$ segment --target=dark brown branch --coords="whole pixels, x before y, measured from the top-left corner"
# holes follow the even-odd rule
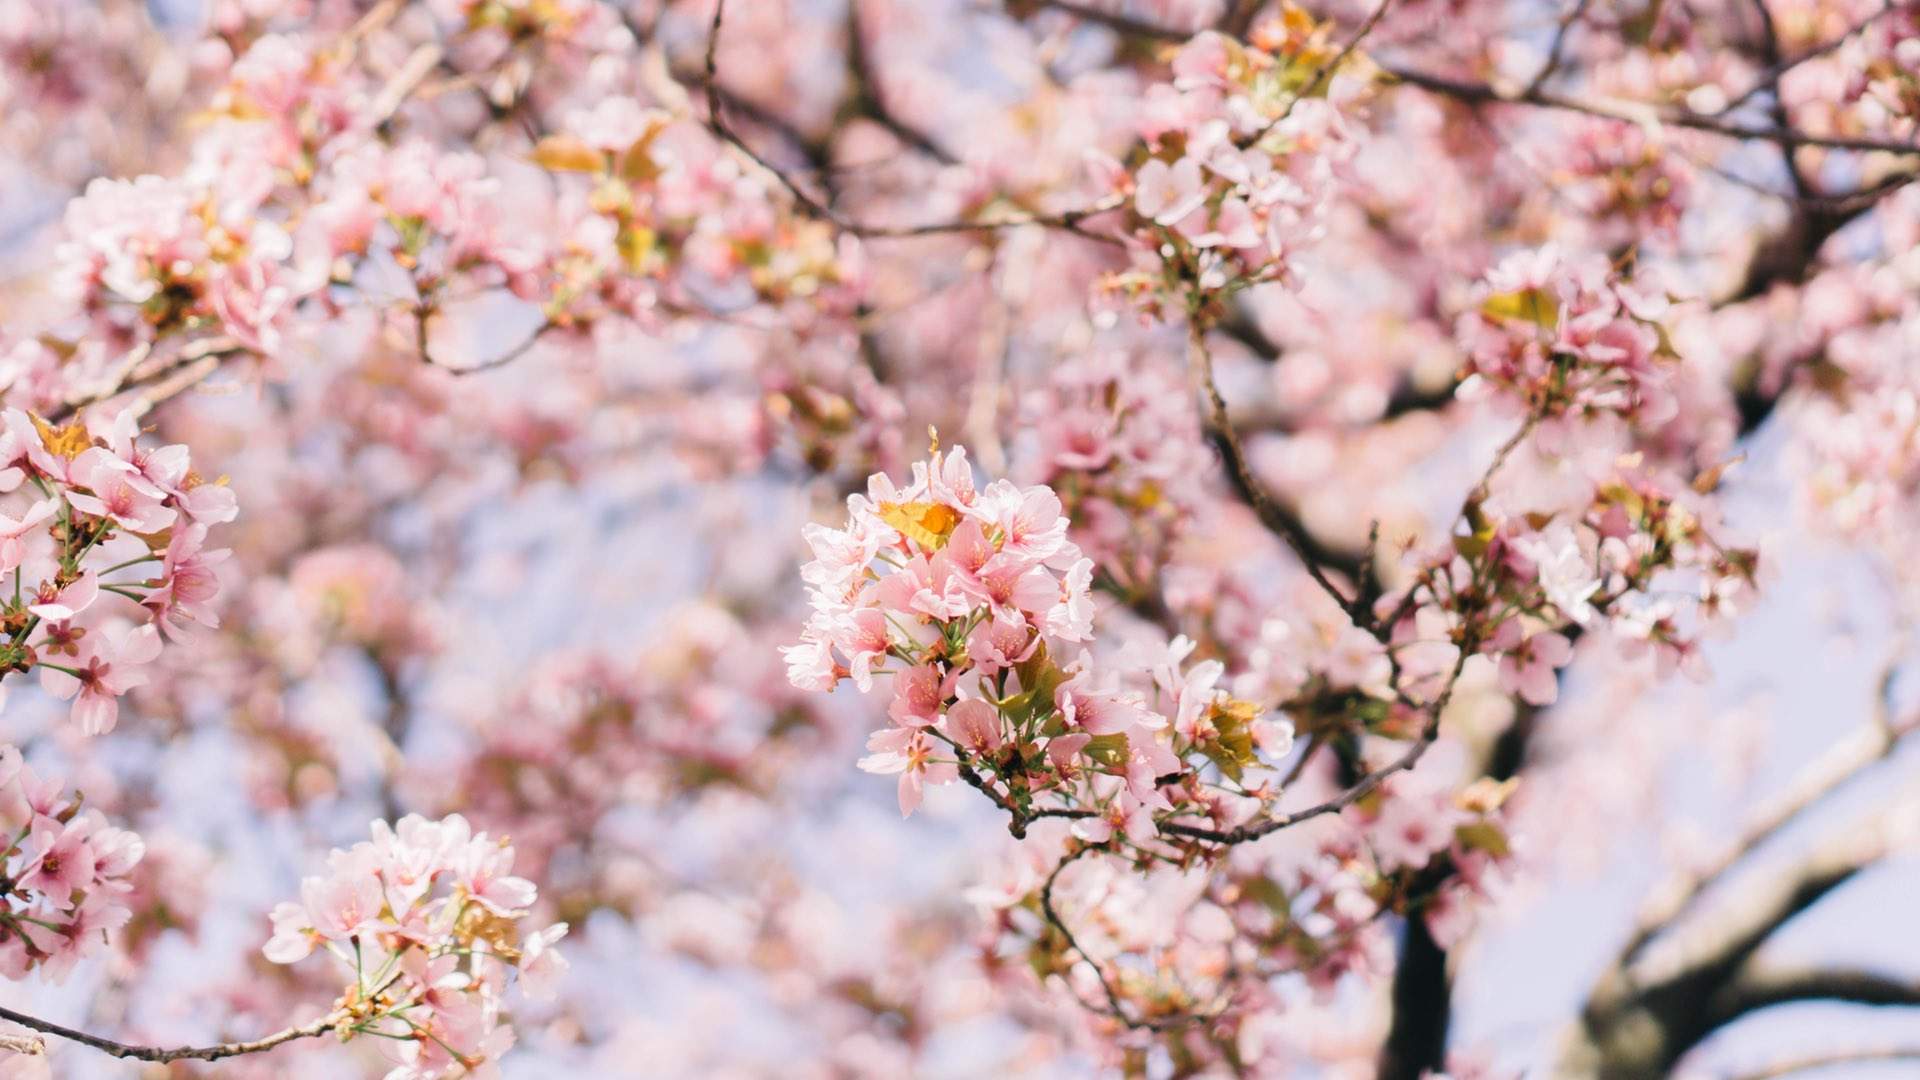
[[[1101,243],[1119,244],[1120,240],[1081,228],[1087,220],[1121,207],[1124,200],[1118,195],[1105,197],[1088,206],[1052,214],[1022,213],[991,221],[951,221],[902,226],[882,226],[848,220],[751,147],[728,124],[718,82],[717,52],[724,21],[725,0],[716,0],[704,61],[708,128],[774,177],[804,213],[847,233],[866,238],[906,238],[945,234],[973,233],[1031,225],[1058,228]]]
[[[1300,810],[1247,823],[1225,830],[1170,822],[1161,826],[1163,832],[1225,845],[1250,841],[1320,816],[1341,811],[1369,795],[1394,774],[1414,768],[1439,735],[1440,720],[1476,643],[1471,640],[1461,643],[1457,659],[1440,693],[1426,709],[1426,721],[1418,737],[1394,760],[1364,775],[1332,798]],[[1213,375],[1211,355],[1205,341],[1205,327],[1196,314],[1189,314],[1189,361],[1209,402],[1209,424],[1228,459],[1229,468],[1256,500],[1255,510],[1273,505],[1252,475]],[[1491,483],[1506,461],[1537,425],[1538,416],[1530,416],[1501,447],[1464,502],[1461,513],[1485,499]],[[1355,625],[1378,630],[1393,623],[1393,618],[1377,625],[1371,613],[1345,597],[1312,562],[1306,567],[1317,583],[1354,617]],[[1261,513],[1262,522],[1279,531],[1266,513]]]
[[[1267,493],[1252,471],[1214,376],[1211,353],[1205,341],[1206,326],[1196,318],[1189,318],[1188,360],[1199,380],[1208,404],[1207,427],[1227,467],[1226,471],[1237,492],[1246,500],[1263,524],[1291,549],[1314,582],[1359,625],[1367,626],[1370,615],[1333,583],[1326,572],[1325,552],[1314,537]]]
[[[1036,0],[1034,6],[1046,8],[1126,34],[1165,41],[1185,41],[1193,36],[1194,32],[1159,25],[1073,0]]]
[[[1417,915],[1410,915],[1391,991],[1392,1016],[1379,1070],[1381,1080],[1415,1077],[1444,1071],[1447,1034],[1450,1025],[1452,984],[1446,954]],[[1519,701],[1513,720],[1491,747],[1482,771],[1491,779],[1503,781],[1516,776],[1527,761],[1528,749],[1543,709]],[[1450,858],[1443,857],[1431,865],[1439,870],[1421,891],[1430,894],[1457,872]]]
[[[1214,28],[1222,33],[1235,38],[1244,38],[1251,28],[1254,19],[1262,7],[1265,0],[1230,0]]]
[[[1777,284],[1797,284],[1805,279],[1823,245],[1838,231],[1870,210],[1880,199],[1913,181],[1918,173],[1905,170],[1859,191],[1835,196],[1805,195],[1785,196],[1793,200],[1794,211],[1787,228],[1760,246],[1753,256],[1741,285],[1729,296],[1717,302],[1722,305],[1741,303],[1764,295]]]
[[[1635,123],[1652,122],[1707,132],[1734,139],[1771,142],[1788,147],[1810,147],[1867,152],[1876,151],[1907,156],[1920,155],[1920,144],[1865,137],[1819,136],[1788,127],[1743,125],[1725,119],[1723,114],[1705,114],[1682,109],[1663,109],[1648,105],[1592,101],[1556,93],[1536,85],[1517,93],[1504,93],[1490,84],[1455,78],[1391,64],[1381,64],[1384,71],[1408,85],[1470,103],[1519,105],[1572,112]],[[1162,40],[1182,41],[1191,36],[1188,32],[1158,26],[1067,0],[1037,0],[1044,6],[1131,34]],[[1812,58],[1810,54],[1788,62],[1788,68]]]
[[[211,1061],[265,1051],[290,1042],[320,1036],[336,1029],[350,1019],[350,1014],[342,1008],[304,1025],[288,1028],[256,1040],[222,1043],[208,1046],[165,1048],[128,1044],[83,1032],[5,1008],[0,1008],[0,1018],[43,1033],[88,1046],[117,1058],[164,1063],[187,1059]]]
[[[1920,982],[1877,972],[1858,970],[1816,970],[1744,975],[1716,999],[1715,1020],[1721,1026],[1750,1013],[1775,1006],[1812,1001],[1829,1001],[1872,1006],[1920,1006]]]
[[[1699,920],[1683,938],[1669,941],[1657,963],[1651,956],[1640,965],[1648,974],[1618,963],[1601,978],[1583,1009],[1581,1039],[1569,1049],[1568,1072],[1614,1080],[1663,1074],[1718,1026],[1724,1010],[1717,997],[1737,980],[1763,943],[1780,928],[1889,853],[1892,831],[1871,822],[1855,824],[1832,835],[1801,861],[1744,889],[1738,901],[1717,909],[1713,921]]]
[[[1446,953],[1432,935],[1424,918],[1412,913],[1406,919],[1402,946],[1391,989],[1392,1020],[1381,1052],[1378,1073],[1379,1080],[1419,1080],[1443,1069],[1450,1018],[1450,984]]]
[[[1678,925],[1711,886],[1726,879],[1753,852],[1880,761],[1912,726],[1895,722],[1890,694],[1895,665],[1890,661],[1878,684],[1876,722],[1833,748],[1763,808],[1727,849],[1700,870],[1677,877],[1643,910],[1634,933],[1589,996],[1583,1015],[1585,1044],[1573,1052],[1591,1059],[1581,1063],[1602,1077],[1624,1077],[1667,1068],[1719,1026],[1787,991],[1768,991],[1766,975],[1752,973],[1753,956],[1776,930],[1887,854],[1898,830],[1886,820],[1906,813],[1903,803],[1867,822],[1841,830],[1800,860],[1742,889],[1734,901],[1686,925]]]
[[[1770,142],[1787,148],[1809,147],[1866,152],[1882,152],[1906,156],[1920,155],[1920,144],[1876,138],[1814,135],[1792,128],[1738,124],[1714,115],[1635,104],[1620,104],[1586,100],[1537,88],[1514,94],[1504,93],[1489,84],[1464,80],[1385,63],[1382,68],[1402,83],[1468,103],[1516,105],[1572,112],[1631,123],[1653,123],[1702,131],[1737,140]]]
[[[847,11],[847,36],[848,64],[853,84],[851,98],[844,109],[852,115],[864,117],[879,125],[901,143],[944,164],[956,164],[959,160],[924,131],[901,120],[889,106],[867,47],[860,5],[856,0],[850,0]]]
[[[1725,115],[1734,111],[1759,94],[1776,89],[1781,78],[1788,72],[1810,61],[1829,54],[1893,9],[1893,3],[1887,2],[1877,11],[1865,17],[1841,34],[1792,58],[1779,57],[1776,43],[1769,61],[1770,65],[1747,90],[1738,95],[1717,111],[1715,115]],[[1764,8],[1764,0],[1755,0],[1756,7],[1761,8],[1763,16],[1771,25],[1771,11]]]

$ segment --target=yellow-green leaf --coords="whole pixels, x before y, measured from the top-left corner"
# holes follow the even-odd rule
[[[1550,331],[1557,328],[1559,316],[1559,302],[1538,287],[1490,295],[1481,305],[1481,313],[1488,318],[1503,321],[1520,321],[1532,323]]]

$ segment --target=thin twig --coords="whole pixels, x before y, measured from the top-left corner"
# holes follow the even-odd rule
[[[1585,14],[1592,0],[1578,0],[1562,19],[1559,24],[1549,50],[1547,60],[1528,85],[1528,93],[1538,91],[1557,72],[1564,58],[1566,45],[1573,27]]]
[[[1822,136],[1783,126],[1762,127],[1735,123],[1723,118],[1732,106],[1712,114],[1664,109],[1639,103],[1587,100],[1548,91],[1535,85],[1514,94],[1485,83],[1459,79],[1382,62],[1381,69],[1399,81],[1427,91],[1471,103],[1510,104],[1573,112],[1633,123],[1652,123],[1698,130],[1740,140],[1771,142],[1788,148],[1801,147],[1920,156],[1920,144],[1868,137]],[[1065,0],[1038,0],[1043,6],[1101,23],[1121,31],[1158,40],[1185,41],[1189,33],[1101,11]],[[1854,27],[1845,35],[1810,52],[1782,62],[1782,72],[1830,51],[1883,12]],[[1735,101],[1736,106],[1766,87],[1765,78]],[[1383,4],[1368,22],[1382,14],[1387,5]]]
[[[1356,50],[1360,44],[1371,32],[1392,6],[1395,0],[1382,0],[1348,39],[1338,53],[1317,68],[1307,83],[1297,92],[1291,95],[1281,112],[1250,136],[1237,140],[1237,144],[1243,148],[1256,145],[1277,126],[1288,118],[1299,101],[1312,96]]]
[[[1787,127],[1757,127],[1731,123],[1723,119],[1725,114],[1772,84],[1783,72],[1831,51],[1887,11],[1885,7],[1838,38],[1800,56],[1783,61],[1777,71],[1770,70],[1754,86],[1717,113],[1706,114],[1683,110],[1663,110],[1644,105],[1589,101],[1553,93],[1536,84],[1517,94],[1504,93],[1493,86],[1382,63],[1382,69],[1402,82],[1435,93],[1474,103],[1504,103],[1575,112],[1634,123],[1652,122],[1710,132],[1729,138],[1771,142],[1790,148],[1802,146],[1866,152],[1877,151],[1905,155],[1920,155],[1920,145],[1864,137],[1818,136]],[[1169,41],[1184,41],[1188,33],[1102,12],[1067,0],[1039,0],[1043,5],[1140,36]]]
[[[1440,721],[1475,645],[1471,640],[1459,643],[1459,655],[1439,694],[1426,708],[1427,716],[1419,737],[1399,757],[1370,772],[1332,798],[1300,810],[1223,830],[1171,822],[1161,825],[1162,831],[1225,845],[1244,843],[1323,815],[1340,812],[1372,793],[1394,774],[1414,768],[1439,736]],[[1213,377],[1210,352],[1204,343],[1204,328],[1196,317],[1189,320],[1189,360],[1199,372],[1210,402],[1210,426],[1214,428],[1231,467],[1242,477],[1255,500],[1257,512],[1267,500],[1262,489],[1251,482],[1244,456]],[[1538,424],[1539,414],[1530,414],[1520,427],[1504,442],[1463,503],[1462,517],[1470,507],[1485,500],[1494,478]],[[1348,601],[1323,575],[1314,577],[1364,628],[1374,626],[1383,633],[1399,620],[1399,615],[1375,623],[1369,612],[1354,612],[1359,600]],[[1309,573],[1316,568],[1308,562]]]
[[[1418,738],[1399,757],[1361,777],[1358,781],[1330,799],[1297,811],[1248,823],[1229,830],[1220,830],[1169,822],[1161,825],[1161,831],[1224,845],[1244,843],[1321,816],[1339,812],[1367,797],[1395,774],[1413,769],[1438,737],[1441,717],[1450,701],[1471,650],[1462,647],[1441,693],[1427,709],[1426,721]]]
[[[1133,1029],[1155,1031],[1173,1030],[1194,1025],[1213,1017],[1208,1013],[1183,1013],[1177,1016],[1153,1019],[1135,1017],[1129,1013],[1103,967],[1090,956],[1053,905],[1053,891],[1060,876],[1069,865],[1097,849],[1093,847],[1081,847],[1062,857],[1047,878],[1040,892],[1040,900],[1043,916],[1061,935],[1069,949],[1093,970],[1107,1002],[1107,1008],[1098,1007],[1081,1000],[1083,1006]]]

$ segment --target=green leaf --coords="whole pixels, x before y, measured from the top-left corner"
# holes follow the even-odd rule
[[[1094,736],[1082,752],[1104,769],[1116,769],[1124,767],[1129,757],[1129,748],[1126,735],[1117,733],[1106,735]]]

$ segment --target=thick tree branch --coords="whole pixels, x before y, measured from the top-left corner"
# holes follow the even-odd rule
[[[1722,880],[1743,860],[1793,822],[1883,760],[1906,729],[1895,728],[1886,702],[1893,675],[1891,668],[1882,677],[1880,684],[1881,714],[1876,721],[1833,746],[1782,791],[1762,805],[1739,836],[1708,863],[1677,876],[1655,892],[1636,922],[1636,929],[1620,953],[1620,963],[1631,964],[1653,938],[1690,912],[1703,894]]]
[[[1379,1080],[1417,1080],[1443,1068],[1450,1020],[1450,982],[1445,951],[1432,936],[1425,919],[1415,914],[1407,918],[1391,993],[1392,1020],[1381,1053],[1378,1074]]]
[[[226,358],[251,353],[250,349],[226,337],[214,337],[186,344],[176,354],[161,360],[152,360],[144,347],[135,353],[105,385],[70,399],[49,411],[45,417],[49,423],[61,424],[76,417],[82,410],[135,390],[143,391],[131,407],[143,412],[195,385],[213,373]]]
[[[1616,964],[1599,980],[1583,1012],[1582,1029],[1562,1066],[1566,1075],[1618,1080],[1662,1074],[1716,1027],[1721,1010],[1716,997],[1733,982],[1765,941],[1781,927],[1888,854],[1898,832],[1916,808],[1909,799],[1867,822],[1854,824],[1815,847],[1805,859],[1745,888],[1737,901],[1716,909],[1713,920],[1697,920],[1684,934],[1672,935],[1636,966]]]
[[[1920,1005],[1920,982],[1872,971],[1811,969],[1786,972],[1745,972],[1715,999],[1714,1023],[1720,1026],[1753,1012],[1780,1005],[1812,1001],[1831,1001],[1874,1006],[1903,1006]]]

